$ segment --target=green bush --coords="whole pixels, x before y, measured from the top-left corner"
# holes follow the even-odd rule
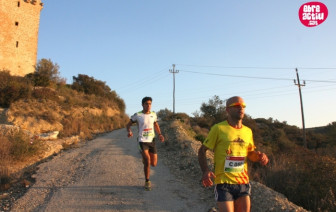
[[[206,138],[206,137],[202,135],[199,135],[199,134],[194,137],[194,138],[199,141],[201,141],[202,144],[205,140]]]

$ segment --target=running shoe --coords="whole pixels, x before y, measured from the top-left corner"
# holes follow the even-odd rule
[[[151,182],[149,181],[147,182],[145,182],[145,190],[150,191],[151,189]]]

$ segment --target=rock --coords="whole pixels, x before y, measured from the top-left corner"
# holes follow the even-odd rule
[[[0,124],[0,134],[5,135],[3,136],[13,135],[11,134],[19,132],[20,128],[16,126],[12,125],[4,124]]]
[[[44,140],[53,140],[57,139],[57,137],[59,133],[59,131],[51,131],[53,132],[43,133],[39,135],[39,139]]]
[[[31,182],[25,179],[24,179],[21,184],[22,184],[23,187],[28,188],[30,187],[31,183]]]
[[[9,194],[8,193],[4,193],[0,195],[0,200],[1,200],[5,199],[9,197]]]

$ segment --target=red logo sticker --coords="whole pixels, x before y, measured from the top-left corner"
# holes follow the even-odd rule
[[[307,27],[313,27],[317,26],[321,24],[327,19],[328,15],[328,10],[325,4],[324,4],[320,2],[309,2],[302,5],[299,10],[299,16],[301,23]]]

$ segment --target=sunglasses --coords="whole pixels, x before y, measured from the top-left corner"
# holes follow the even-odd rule
[[[236,102],[238,103],[233,103],[226,107],[239,107],[246,108],[246,104],[244,103],[240,103]]]

